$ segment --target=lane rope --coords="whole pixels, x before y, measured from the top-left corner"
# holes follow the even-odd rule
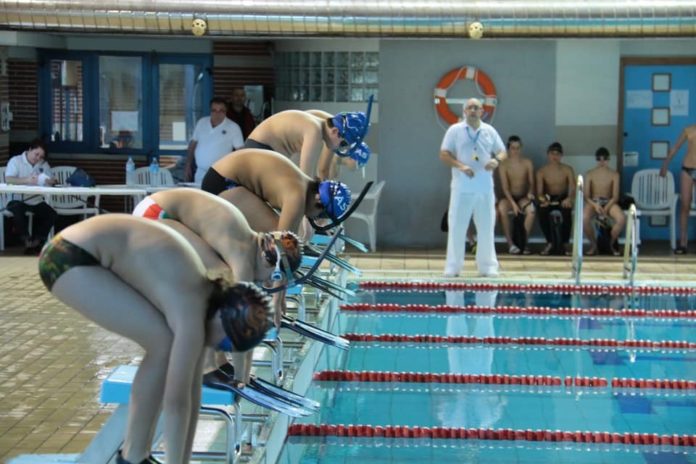
[[[499,282],[440,282],[436,281],[422,282],[413,282],[403,281],[399,282],[375,281],[364,281],[360,283],[360,289],[373,290],[469,290],[515,292],[538,293],[550,293],[554,292],[561,293],[590,294],[613,295],[647,295],[652,294],[691,295],[696,294],[696,287],[650,286],[638,286],[586,284],[581,285],[569,284],[544,284],[538,283],[530,284]]]
[[[508,441],[559,442],[616,444],[635,445],[665,445],[681,447],[690,446],[696,446],[696,435],[664,435],[653,433],[617,433],[594,431],[569,431],[553,430],[465,428],[448,427],[386,426],[328,424],[294,424],[289,427],[287,432],[288,436],[305,436],[324,437],[328,436],[349,437],[373,437],[396,438],[429,439],[491,440]]]
[[[643,340],[589,339],[567,338],[525,337],[515,337],[495,336],[485,337],[463,336],[446,336],[423,334],[414,335],[392,334],[382,334],[378,335],[359,333],[348,333],[341,336],[352,342],[401,343],[466,344],[498,345],[553,346],[613,348],[626,348],[684,350],[691,350],[696,349],[696,342],[664,340],[657,341]]]
[[[410,304],[404,305],[389,303],[372,304],[368,303],[342,304],[340,310],[350,312],[391,312],[424,313],[499,315],[544,316],[587,317],[630,318],[673,318],[696,319],[696,310],[657,309],[653,310],[639,309],[590,308],[555,307],[541,306],[498,306],[494,307],[471,305],[460,306],[452,305],[438,305]]]
[[[314,373],[314,381],[380,382],[422,383],[459,384],[508,385],[535,386],[555,386],[601,388],[616,389],[655,389],[696,390],[696,381],[680,379],[613,378],[609,380],[604,378],[594,377],[567,376],[563,378],[559,376],[488,374],[468,374],[409,372],[366,371],[327,370]]]

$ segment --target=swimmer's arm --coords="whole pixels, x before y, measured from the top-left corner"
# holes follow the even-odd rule
[[[679,137],[672,148],[669,152],[663,164],[668,165],[670,161],[676,154],[680,149],[683,144],[687,139],[687,134],[686,130],[683,130]]]
[[[321,181],[326,180],[330,178],[331,174],[331,169],[332,163],[335,157],[334,153],[324,144],[319,157],[319,161],[317,167],[317,175]]]
[[[619,198],[619,176],[617,172],[612,175],[612,194],[610,199],[608,203],[605,207],[605,211],[606,209],[607,213],[614,204],[618,204]]]
[[[527,175],[528,183],[529,187],[527,196],[531,199],[535,198],[535,180],[533,164],[529,159],[526,163],[527,167]]]
[[[174,333],[170,354],[165,386],[163,405],[164,435],[167,458],[167,462],[183,463],[190,450],[186,449],[190,431],[190,422],[194,408],[198,409],[200,405],[200,394],[195,402],[193,396],[193,384],[200,381],[202,373],[200,364],[205,340],[205,332],[204,323],[201,318],[189,317],[180,317],[171,328]]]
[[[283,199],[283,203],[278,223],[277,230],[289,230],[295,233],[299,233],[299,228],[305,212],[305,200],[304,195],[293,195]]]
[[[567,172],[568,190],[568,197],[570,201],[574,203],[576,198],[576,181],[574,171],[572,167],[568,166],[566,172]]]
[[[191,414],[189,422],[189,427],[186,445],[185,449],[187,453],[185,462],[189,462],[191,460],[192,448],[199,415],[200,407],[193,407],[191,410]],[[191,400],[193,405],[200,404],[201,402],[202,386],[202,382],[198,382],[194,381],[192,385]],[[204,362],[205,360],[205,352],[200,358],[196,370],[199,374],[199,379],[202,375]]]
[[[515,203],[513,198],[510,192],[510,184],[508,176],[507,167],[502,165],[499,169],[501,188],[504,196],[511,204]]]
[[[544,182],[544,175],[543,168],[537,172],[536,177],[536,189],[537,197],[539,201],[543,202],[545,201]]]
[[[303,140],[300,157],[300,170],[308,176],[313,177],[315,173],[314,170],[318,168],[318,162],[324,143],[321,134],[321,129],[312,126],[312,130],[305,133]],[[326,174],[328,177],[328,170]]]

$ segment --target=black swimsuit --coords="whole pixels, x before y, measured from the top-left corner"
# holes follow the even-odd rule
[[[206,173],[201,184],[201,190],[217,195],[226,190],[228,190],[240,186],[236,182],[228,178],[225,178],[214,169],[210,168]]]
[[[696,167],[690,167],[682,166],[682,171],[683,171],[693,179],[696,180]]]
[[[245,141],[244,148],[253,148],[258,149],[275,150],[270,145],[260,142],[250,138],[249,138]]]

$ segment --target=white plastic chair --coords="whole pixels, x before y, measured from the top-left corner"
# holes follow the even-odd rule
[[[639,216],[664,216],[668,218],[673,235],[674,233],[674,215],[676,197],[675,188],[675,182],[672,173],[668,171],[665,177],[660,177],[658,169],[646,169],[635,172],[631,186],[631,194],[634,199],[637,212]],[[640,230],[639,217],[638,222],[637,233]],[[672,245],[674,249],[674,241]]]
[[[0,194],[0,251],[5,250],[4,223],[4,217],[12,218],[13,214],[5,208],[11,199],[11,195]],[[28,231],[31,236],[33,224],[33,213],[27,211],[28,223]],[[0,183],[5,183],[5,175],[6,167],[0,167]]]
[[[143,167],[135,169],[135,181],[137,185],[152,185],[151,183],[149,167]],[[171,173],[168,169],[159,169],[160,179],[159,186],[171,186],[175,185],[173,177]]]
[[[674,251],[677,247],[676,242],[677,220],[679,213],[677,206],[680,200],[680,195],[675,195],[674,200],[672,205],[672,209],[670,221],[670,241],[671,247]],[[689,213],[689,217],[693,217],[696,216],[696,189],[693,190],[692,195]]]
[[[90,215],[95,215],[99,214],[99,209],[95,207],[89,207],[88,204],[89,195],[84,196],[68,195],[51,195],[51,205],[57,214],[67,216],[82,215],[83,219]],[[67,180],[70,176],[75,171],[76,167],[72,166],[57,166],[51,168],[52,176],[57,179],[57,184],[67,184]]]
[[[367,226],[370,246],[370,251],[376,251],[376,215],[381,194],[386,181],[382,180],[374,186],[368,194],[366,194],[357,211],[350,216],[350,220],[355,220],[364,221]]]

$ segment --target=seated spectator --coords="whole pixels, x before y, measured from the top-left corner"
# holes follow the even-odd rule
[[[609,152],[605,147],[600,147],[596,152],[597,166],[586,174],[585,183],[585,205],[583,215],[583,224],[585,236],[590,240],[590,248],[586,251],[587,256],[597,254],[598,249],[595,231],[595,222],[601,228],[610,229],[610,251],[615,256],[619,256],[620,252],[618,244],[618,238],[625,224],[625,216],[618,204],[619,198],[619,174],[608,166]]]
[[[510,254],[532,254],[527,245],[527,239],[531,232],[536,215],[534,204],[534,168],[531,160],[523,156],[521,139],[515,135],[511,135],[507,141],[508,158],[501,163],[499,170],[502,196],[498,204],[499,219],[507,242]],[[524,237],[515,237],[514,241],[509,213],[512,213],[513,221],[523,220]],[[516,245],[515,241],[521,242]]]
[[[47,204],[42,195],[20,195],[14,194],[6,209],[12,213],[16,231],[24,242],[25,248],[25,254],[38,254],[55,222],[57,212]],[[26,151],[19,155],[12,157],[9,161],[5,173],[5,180],[9,184],[40,186],[53,186],[57,181],[52,175],[49,163],[45,161],[46,151],[43,142],[39,139],[34,139]],[[33,218],[31,235],[28,226],[27,212],[32,212]]]
[[[547,244],[540,254],[547,255],[552,253],[570,255],[568,244],[570,238],[572,210],[575,199],[575,175],[571,166],[561,163],[564,149],[560,143],[554,142],[548,147],[547,152],[548,163],[539,170],[536,175],[536,183],[537,197],[539,204],[539,222],[546,239]]]

